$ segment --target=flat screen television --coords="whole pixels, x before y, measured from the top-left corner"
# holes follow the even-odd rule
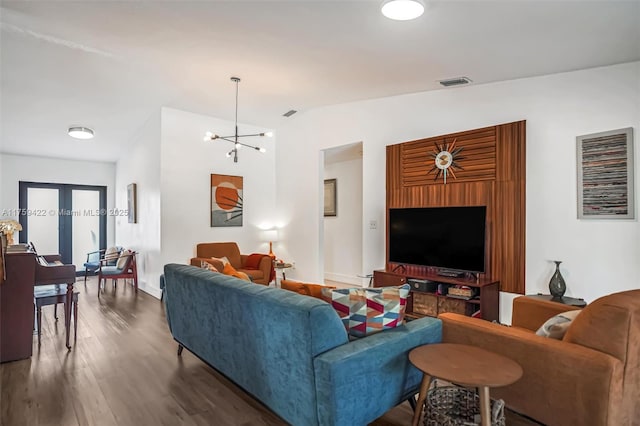
[[[388,232],[389,250],[389,262],[404,264],[428,266],[461,271],[485,272],[485,246],[486,206],[459,207],[399,208],[389,208],[389,228]]]

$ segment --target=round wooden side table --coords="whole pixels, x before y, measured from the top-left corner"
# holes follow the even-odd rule
[[[491,417],[489,388],[494,387],[499,387],[511,384],[519,380],[523,373],[521,366],[514,361],[501,355],[477,347],[461,344],[441,343],[421,346],[412,350],[409,354],[409,358],[412,364],[424,373],[412,425],[417,426],[419,422],[424,402],[433,378],[437,378],[467,387],[479,389],[480,407],[482,426],[491,426]]]

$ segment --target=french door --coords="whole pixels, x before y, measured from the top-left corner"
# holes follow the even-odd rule
[[[82,185],[29,182],[20,181],[19,186],[19,207],[21,211],[19,219],[23,229],[20,233],[20,243],[32,242],[40,254],[60,254],[63,264],[75,264],[77,272],[84,271],[83,265],[88,252],[106,248],[106,187]]]

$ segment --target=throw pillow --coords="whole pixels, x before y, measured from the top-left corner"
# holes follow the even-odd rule
[[[118,248],[119,247],[109,247],[105,252],[104,256],[104,260],[107,261],[106,265],[115,265],[119,257],[120,252]]]
[[[201,268],[206,269],[207,269],[212,272],[218,272],[219,274],[219,270],[213,265],[205,261],[202,261],[201,264]]]
[[[322,289],[323,297],[330,297],[332,305],[342,320],[348,334],[354,337],[362,337],[399,326],[403,324],[406,307],[406,300],[410,291],[410,284],[405,284],[398,287],[336,289],[332,290]]]
[[[546,321],[536,332],[537,335],[555,339],[562,340],[566,332],[573,321],[582,310],[572,310],[559,314],[558,314]]]
[[[233,276],[237,278],[251,282],[251,280],[247,274],[243,272],[239,271],[236,270],[230,263],[226,263],[222,272],[223,274]]]
[[[327,301],[327,300],[322,293],[324,289],[331,290],[337,288],[332,286],[327,286],[319,284],[306,283],[294,281],[286,280],[282,280],[280,283],[280,287],[283,289],[295,292],[299,294],[305,295],[313,297]],[[331,303],[330,298],[327,302]]]
[[[116,268],[120,270],[124,269],[126,267],[132,253],[130,250],[123,250],[119,256],[116,264]]]
[[[263,257],[267,256],[269,255],[253,253],[248,256],[245,263],[244,268],[247,269],[255,269],[255,270],[259,269],[259,266]]]
[[[213,257],[211,257],[211,259],[219,261],[225,266],[230,263],[227,257],[225,256],[219,258]]]

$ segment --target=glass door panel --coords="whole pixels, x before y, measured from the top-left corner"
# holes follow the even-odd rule
[[[76,271],[84,271],[83,263],[85,263],[88,253],[99,249],[100,221],[100,217],[98,213],[100,209],[100,192],[97,190],[78,190],[74,189],[72,192],[72,213],[71,217],[72,221],[72,262],[76,267]]]
[[[28,210],[26,215],[27,221],[27,241],[32,242],[37,250],[39,254],[56,254],[60,253],[59,240],[59,217],[60,203],[59,190],[50,188],[32,188],[27,188],[27,200]]]

